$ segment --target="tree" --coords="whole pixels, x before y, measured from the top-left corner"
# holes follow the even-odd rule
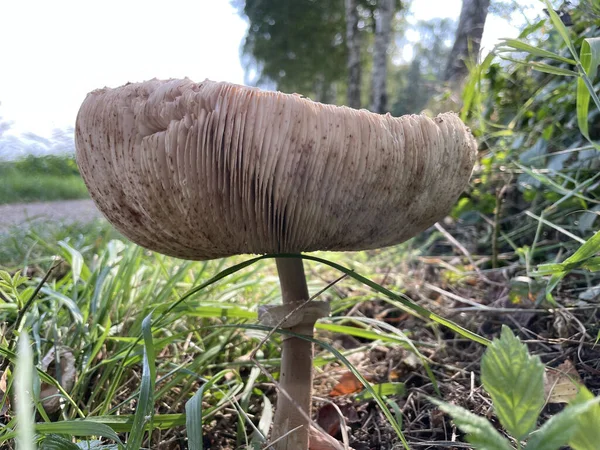
[[[348,51],[347,66],[348,74],[347,97],[347,106],[354,108],[360,108],[361,104],[361,47],[360,36],[358,26],[359,19],[358,12],[358,0],[345,0],[346,37],[346,44]]]
[[[426,21],[418,21],[411,29],[416,32],[417,36],[412,42],[401,40],[399,45],[411,46],[413,55],[412,61],[406,64],[391,66],[390,84],[389,89],[391,102],[390,111],[395,116],[418,113],[427,107],[433,97],[441,93],[442,81],[445,67],[439,61],[446,61],[450,52],[450,46],[454,37],[455,22],[447,18],[443,19],[436,18]]]
[[[469,60],[473,61],[477,60],[480,48],[481,40],[490,4],[490,0],[463,0],[456,36],[448,61],[444,77],[444,80],[456,85],[460,84],[469,71],[467,63]]]
[[[372,94],[371,111],[381,113],[386,112],[387,104],[387,91],[386,87],[387,77],[387,55],[391,37],[391,29],[392,19],[395,12],[395,0],[378,0],[375,15],[375,36],[373,56]]]
[[[274,83],[278,89],[289,92],[297,92],[320,101],[335,101],[332,97],[332,86],[347,79],[346,69],[347,51],[344,39],[345,21],[344,0],[249,0],[243,1],[237,0],[237,9],[248,17],[249,27],[242,50],[247,59],[247,68],[253,65],[259,73],[255,84],[271,87]]]

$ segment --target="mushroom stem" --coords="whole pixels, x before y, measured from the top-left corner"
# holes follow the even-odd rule
[[[282,356],[279,382],[281,391],[278,396],[272,436],[272,441],[282,438],[273,445],[276,450],[301,450],[308,449],[312,395],[312,380],[313,346],[311,341],[291,336],[284,336],[282,344]],[[302,258],[277,258],[276,262],[282,293],[283,305],[293,308],[297,308],[309,298]],[[286,329],[295,333],[312,337],[315,323],[318,317],[307,313],[302,321]]]

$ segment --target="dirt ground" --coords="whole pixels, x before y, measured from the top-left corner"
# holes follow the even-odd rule
[[[0,205],[0,233],[7,230],[12,226],[16,226],[37,221],[50,220],[68,223],[77,221],[80,222],[86,222],[102,216],[91,200],[69,200],[67,201],[43,202],[16,204]]]

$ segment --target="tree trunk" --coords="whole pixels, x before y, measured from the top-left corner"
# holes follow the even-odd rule
[[[346,32],[346,43],[348,50],[348,58],[347,62],[348,76],[347,99],[347,106],[357,109],[361,107],[361,71],[360,48],[360,37],[358,29],[358,9],[357,11],[358,0],[345,0]]]
[[[482,35],[490,4],[490,0],[463,0],[460,17],[454,44],[449,57],[444,76],[444,80],[454,84],[460,84],[467,75],[469,71],[467,61],[471,61],[476,62],[478,58],[480,49]]]
[[[375,23],[376,28],[374,45],[373,58],[372,89],[372,98],[371,111],[379,113],[383,113],[387,111],[387,92],[386,88],[387,74],[387,53],[391,38],[391,25],[394,12],[394,6],[395,0],[379,0],[376,12]]]

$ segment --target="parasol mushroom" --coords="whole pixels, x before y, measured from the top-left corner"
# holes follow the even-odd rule
[[[78,113],[76,128],[77,161],[91,196],[100,210],[119,231],[139,245],[167,255],[194,260],[206,260],[240,254],[297,254],[319,250],[344,251],[374,249],[401,243],[435,223],[449,211],[468,182],[476,156],[476,142],[455,113],[444,113],[433,119],[415,114],[398,118],[313,102],[303,97],[225,83],[156,79],[112,89],[106,88],[89,93]],[[311,342],[296,336],[283,338],[280,389],[289,395],[279,394],[272,438],[277,440],[276,449],[308,449],[313,350]],[[276,258],[284,305],[268,309],[262,316],[263,323],[274,324],[287,316],[283,326],[296,334],[312,336],[315,321],[329,313],[327,304],[318,301],[299,308],[309,298],[301,258]]]

